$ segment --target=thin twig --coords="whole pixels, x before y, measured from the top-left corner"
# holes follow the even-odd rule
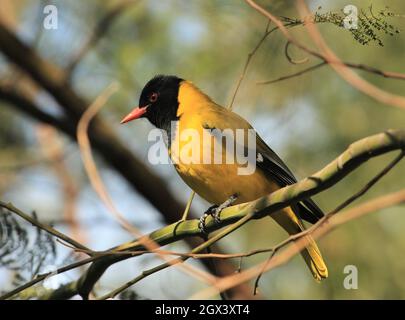
[[[171,266],[187,261],[189,258],[188,256],[184,256],[179,258],[174,259],[150,269],[144,271],[137,277],[111,292],[101,297],[100,300],[104,300],[106,299],[115,297],[115,296],[146,277],[164,269]],[[255,212],[251,212],[230,226],[220,232],[211,238],[195,248],[191,252],[192,254],[197,253],[204,250],[230,233],[236,230],[253,218]],[[215,286],[215,283],[212,285]]]
[[[118,83],[113,83],[105,89],[88,108],[83,114],[79,121],[77,128],[77,139],[81,155],[86,172],[93,188],[104,204],[117,220],[123,228],[139,237],[143,234],[130,224],[116,208],[109,194],[108,193],[100,176],[92,154],[90,142],[87,132],[91,121],[105,104],[112,94],[114,94],[118,89]]]
[[[382,77],[396,79],[405,80],[405,74],[400,73],[396,72],[383,71],[374,67],[363,64],[359,64],[348,62],[340,62],[342,64],[345,66],[355,69],[361,70],[366,72],[371,73],[382,76]],[[338,64],[339,62],[331,61],[330,63],[333,64]]]
[[[99,252],[97,252],[97,256],[103,256],[126,255],[132,255],[134,256],[151,253],[158,253],[164,255],[169,255],[173,256],[186,257],[196,259],[212,259],[210,258],[226,259],[241,258],[250,257],[258,254],[271,252],[275,249],[273,247],[269,248],[256,249],[246,252],[228,254],[216,253],[213,252],[209,253],[194,253],[180,252],[160,249],[151,251],[149,250],[126,250],[122,251],[118,250],[110,250]],[[76,249],[72,246],[61,242],[65,246],[77,252],[87,252],[86,250]]]
[[[25,213],[16,207],[11,203],[6,203],[0,200],[0,206],[17,215],[30,223],[38,228],[43,230],[48,233],[70,244],[75,247],[85,251],[90,255],[93,251],[88,248],[80,243],[51,227],[40,222],[36,219]]]
[[[42,124],[38,124],[36,132],[38,137],[38,141],[44,156],[48,158],[57,176],[61,183],[63,191],[63,216],[65,220],[70,222],[69,225],[71,229],[72,237],[78,240],[79,242],[84,243],[86,238],[84,232],[81,228],[76,216],[77,209],[76,211],[78,193],[79,191],[68,169],[64,160],[64,146],[60,140],[57,132],[55,128],[49,125]]]
[[[56,271],[52,271],[44,274],[38,275],[32,280],[20,286],[5,294],[1,296],[0,295],[0,300],[4,300],[9,299],[28,288],[33,286],[38,283],[44,280],[50,276],[63,273],[68,271],[79,267],[94,261],[98,257],[94,256],[73,263],[63,267],[57,269]]]
[[[285,80],[293,78],[312,71],[328,64],[325,62],[321,62],[305,69],[299,71],[292,74],[283,76],[276,79],[271,80],[263,81],[256,82],[256,84],[261,85],[271,84]]]
[[[309,61],[309,59],[308,57],[304,57],[304,58],[300,60],[296,60],[291,57],[288,51],[289,46],[291,43],[292,42],[288,41],[286,43],[284,52],[287,59],[290,63],[295,64],[301,64],[305,63]]]
[[[278,27],[275,27],[270,30],[269,31],[270,23],[270,19],[267,23],[264,35],[262,37],[257,44],[253,49],[248,55],[242,72],[236,84],[235,89],[232,96],[231,101],[228,107],[228,109],[232,110],[234,101],[239,90],[241,84],[246,74],[251,61],[253,57],[258,50],[264,42],[267,37],[274,31],[278,29]]]
[[[191,206],[193,200],[195,195],[195,191],[192,191],[190,194],[187,204],[182,217],[181,220],[182,221],[183,221],[187,220],[188,216]]]
[[[390,78],[402,80],[405,80],[405,74],[390,72],[383,71],[376,68],[372,67],[362,64],[357,64],[349,62],[341,62],[341,64],[351,68],[382,76],[386,78]],[[290,75],[284,76],[273,80],[261,81],[255,83],[260,85],[267,84],[271,84],[277,82],[295,77],[314,70],[325,65],[339,63],[332,61],[328,62],[324,60],[323,61],[315,65],[297,72]]]

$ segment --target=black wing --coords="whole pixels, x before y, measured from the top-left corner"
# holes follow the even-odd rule
[[[290,170],[280,158],[257,134],[257,158],[256,165],[268,175],[281,187],[293,184],[298,181]],[[306,199],[292,206],[293,211],[301,218],[313,224],[325,215],[320,208],[315,203],[312,199]]]

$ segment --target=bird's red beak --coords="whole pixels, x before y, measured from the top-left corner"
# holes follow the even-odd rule
[[[132,110],[129,114],[122,119],[120,123],[123,124],[139,118],[144,114],[146,113],[148,106],[144,106],[146,107],[137,107]]]

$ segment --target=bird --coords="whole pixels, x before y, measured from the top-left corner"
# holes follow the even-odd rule
[[[192,82],[173,75],[157,75],[147,82],[141,93],[138,106],[122,119],[122,124],[141,118],[145,118],[157,128],[167,133],[167,143],[168,151],[177,172],[186,184],[200,196],[212,205],[200,220],[200,228],[204,231],[205,219],[208,215],[212,215],[216,222],[220,222],[220,212],[228,206],[252,201],[269,194],[285,186],[298,182],[291,171],[281,159],[264,141],[257,133],[247,120],[228,109],[216,103]],[[221,130],[235,133],[239,130],[243,130],[245,141],[249,134],[244,132],[255,132],[255,155],[256,166],[254,172],[249,174],[240,174],[241,163],[235,161],[228,163],[213,164],[202,161],[181,161],[181,151],[191,140],[184,141],[180,139],[182,132],[191,129],[204,137],[204,133]],[[313,224],[325,215],[312,199],[309,198],[269,215],[291,236],[305,230],[303,220]],[[318,282],[328,277],[328,269],[317,245],[310,235],[306,235],[307,246],[300,252],[312,275]],[[195,150],[200,151],[200,155],[206,152],[215,158],[215,151],[212,145],[201,143]],[[225,148],[220,155],[225,158],[229,150]],[[191,143],[200,143],[200,139]],[[245,147],[242,152],[248,152]]]

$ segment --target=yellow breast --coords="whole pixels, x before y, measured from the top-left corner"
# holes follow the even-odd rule
[[[251,128],[249,124],[234,114],[225,112],[223,108],[217,105],[207,96],[200,91],[189,82],[184,82],[180,85],[179,94],[179,104],[178,113],[179,119],[170,150],[170,155],[177,171],[186,184],[207,201],[214,204],[221,204],[234,194],[238,194],[237,204],[253,200],[270,193],[279,188],[276,184],[269,180],[263,172],[257,169],[251,175],[240,175],[238,169],[242,166],[235,158],[233,163],[226,163],[227,159],[236,156],[233,154],[229,155],[229,150],[224,146],[220,148],[214,148],[215,138],[210,136],[211,143],[207,143],[207,126],[215,126],[219,123],[225,128],[230,129],[232,133],[237,129],[246,129]],[[221,159],[221,164],[212,163],[214,159]]]

